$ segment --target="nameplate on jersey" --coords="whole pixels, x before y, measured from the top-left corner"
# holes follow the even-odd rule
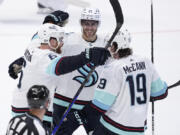
[[[145,62],[134,62],[136,63],[131,63],[131,65],[129,65],[123,66],[123,71],[124,69],[125,74],[129,73],[140,70],[145,70],[146,68]]]
[[[24,54],[24,55],[27,61],[28,60],[30,62],[31,62],[32,56],[28,49],[27,48]]]

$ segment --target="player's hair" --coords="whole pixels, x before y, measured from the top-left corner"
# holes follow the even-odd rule
[[[131,48],[126,48],[122,49],[124,48],[119,49],[118,46],[118,44],[115,40],[112,44],[113,48],[114,46],[114,51],[118,53],[120,59],[121,58],[126,57],[132,54],[133,52]]]
[[[132,55],[133,52],[131,48],[127,48],[125,49],[119,49],[118,52],[119,58],[128,57],[126,56]]]

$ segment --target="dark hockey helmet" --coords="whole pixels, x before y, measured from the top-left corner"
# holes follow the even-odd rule
[[[27,100],[30,108],[39,109],[46,108],[46,104],[49,99],[49,91],[45,86],[41,85],[35,85],[33,86],[29,89],[29,90],[27,94]]]

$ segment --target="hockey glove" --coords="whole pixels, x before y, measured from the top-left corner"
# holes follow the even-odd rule
[[[69,14],[68,13],[63,11],[58,10],[56,11],[55,11],[45,17],[43,24],[45,23],[52,22],[54,24],[58,25],[62,27],[66,24],[69,17]]]
[[[13,79],[17,79],[18,78],[18,74],[22,69],[22,67],[25,61],[23,57],[21,57],[19,58],[13,62],[9,65],[9,69],[8,72],[11,78],[12,77]]]
[[[90,62],[91,62],[96,66],[100,65],[104,65],[106,60],[108,59],[109,56],[110,58],[110,53],[107,49],[98,47],[94,47],[92,48],[88,48],[85,50],[86,54],[86,58],[90,60]]]
[[[75,111],[73,112],[72,112],[67,115],[59,129],[58,134],[67,135],[71,135],[79,126],[84,124],[86,122],[84,117],[80,114],[80,111]]]

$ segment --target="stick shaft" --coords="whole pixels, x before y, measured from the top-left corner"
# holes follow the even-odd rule
[[[151,0],[151,60],[153,64],[154,62],[154,27],[153,24],[154,26],[153,12],[153,0]],[[155,120],[154,115],[155,117],[154,113],[155,115],[155,109],[154,105],[155,107],[154,102],[152,99],[152,135],[155,135]]]

